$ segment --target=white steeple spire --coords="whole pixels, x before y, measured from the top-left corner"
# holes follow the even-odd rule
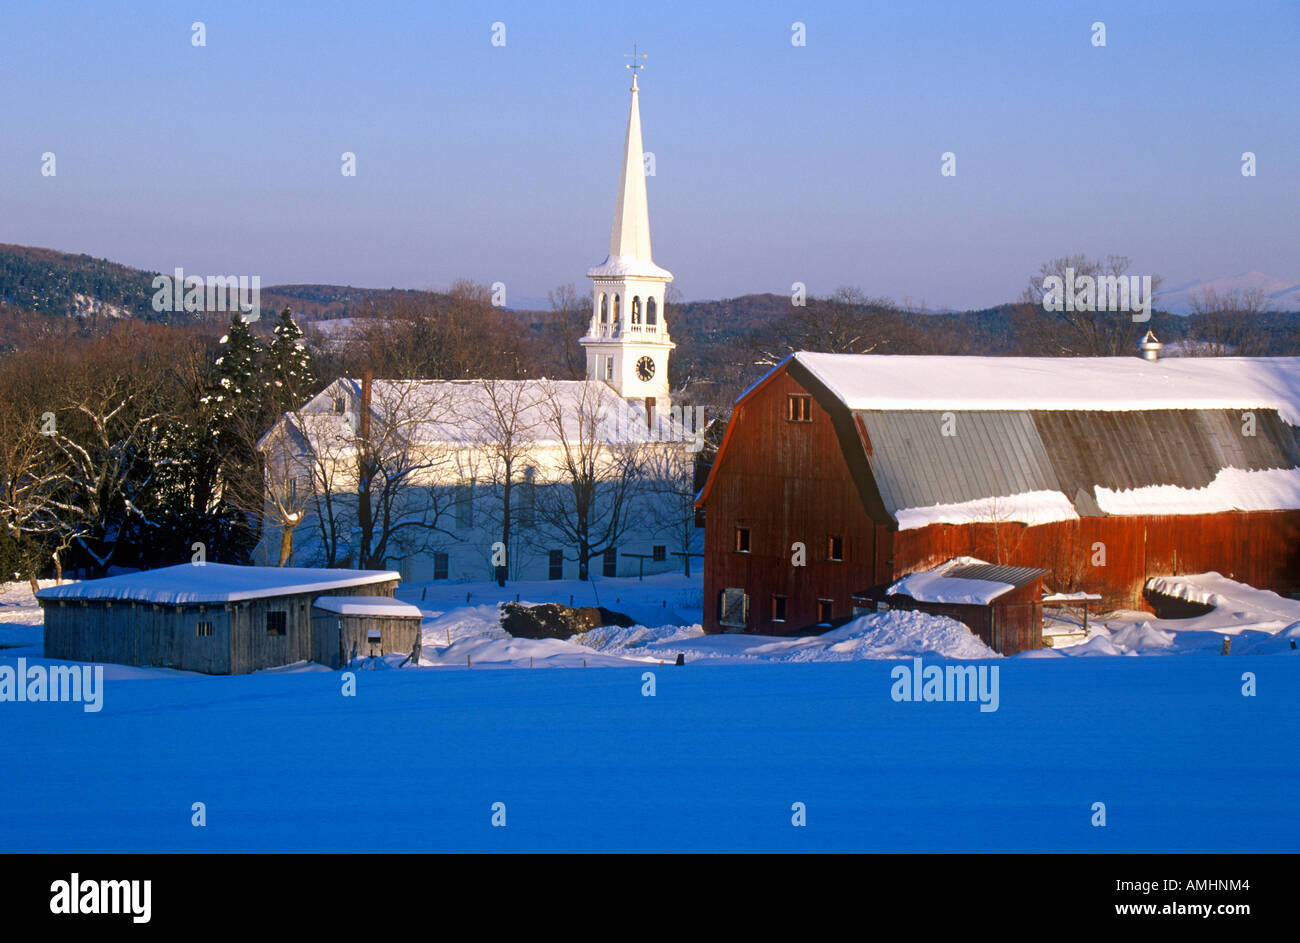
[[[644,261],[652,260],[644,167],[644,158],[639,110],[637,82],[635,72],[631,89],[631,100],[619,186],[609,253],[611,257],[625,256]]]

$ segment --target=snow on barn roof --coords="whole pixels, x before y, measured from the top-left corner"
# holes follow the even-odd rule
[[[957,557],[929,570],[909,574],[891,585],[887,592],[892,595],[906,595],[920,602],[956,604],[987,605],[997,598],[1042,576],[1049,571],[1039,568],[992,565],[972,557]]]
[[[400,574],[389,571],[243,566],[207,563],[203,564],[184,564],[41,589],[36,595],[38,600],[118,600],[170,605],[197,604],[217,604],[271,597],[312,593],[399,580]]]
[[[800,352],[792,355],[850,409],[1108,411],[1164,409],[1275,409],[1290,425],[1300,425],[1300,357],[1166,358],[1151,362],[1135,356],[1098,358],[863,355]]]
[[[351,616],[423,618],[422,613],[416,606],[387,597],[361,596],[322,596],[313,601],[313,606],[324,611]]]

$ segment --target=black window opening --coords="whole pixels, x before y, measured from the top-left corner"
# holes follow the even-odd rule
[[[548,578],[551,580],[563,580],[563,554],[561,550],[551,550],[549,553],[549,571]]]
[[[617,576],[617,548],[612,547],[605,550],[602,555],[602,571],[604,576],[608,578]]]
[[[666,545],[654,545],[652,552],[652,560],[655,562],[662,562],[666,561],[667,552]]]
[[[747,553],[750,552],[750,528],[746,527],[736,527],[735,532],[735,552]]]
[[[811,396],[800,394],[790,394],[788,398],[788,407],[787,420],[797,422],[808,422],[812,420],[811,401]]]
[[[828,558],[833,561],[843,561],[843,552],[844,542],[842,536],[830,536],[828,540]]]
[[[830,626],[832,619],[832,611],[833,605],[831,599],[819,599],[817,604],[818,618],[818,626]]]
[[[214,624],[210,621],[198,621],[196,632],[197,637],[209,637],[213,635],[214,631]]]
[[[783,595],[773,595],[771,598],[771,621],[776,622],[786,622],[787,601],[787,597]]]
[[[270,611],[266,613],[266,634],[269,636],[285,636],[287,633],[287,612],[283,611]]]
[[[446,553],[434,553],[434,580],[445,580],[448,578],[449,566],[449,555]]]

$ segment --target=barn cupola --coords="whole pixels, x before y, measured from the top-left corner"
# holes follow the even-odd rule
[[[1163,346],[1156,338],[1152,330],[1148,331],[1138,346],[1139,353],[1142,358],[1149,361],[1156,361],[1159,357],[1159,353]]]
[[[668,356],[675,345],[669,338],[665,317],[664,294],[673,275],[652,261],[637,75],[645,55],[634,52],[627,67],[633,71],[630,105],[609,252],[604,262],[587,271],[593,285],[592,314],[588,335],[580,340],[586,350],[588,379],[605,382],[626,399],[647,401],[648,408],[666,409],[669,405]]]

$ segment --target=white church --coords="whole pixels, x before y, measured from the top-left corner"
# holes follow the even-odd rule
[[[296,412],[284,414],[259,442],[267,468],[265,528],[253,558],[257,564],[397,569],[405,580],[535,580],[647,575],[682,570],[703,547],[694,512],[694,460],[703,443],[703,415],[672,408],[667,363],[673,348],[665,316],[664,292],[673,275],[652,259],[635,58],[630,104],[609,254],[587,273],[592,282],[592,318],[585,338],[587,380],[407,380],[400,378],[338,378]]]

